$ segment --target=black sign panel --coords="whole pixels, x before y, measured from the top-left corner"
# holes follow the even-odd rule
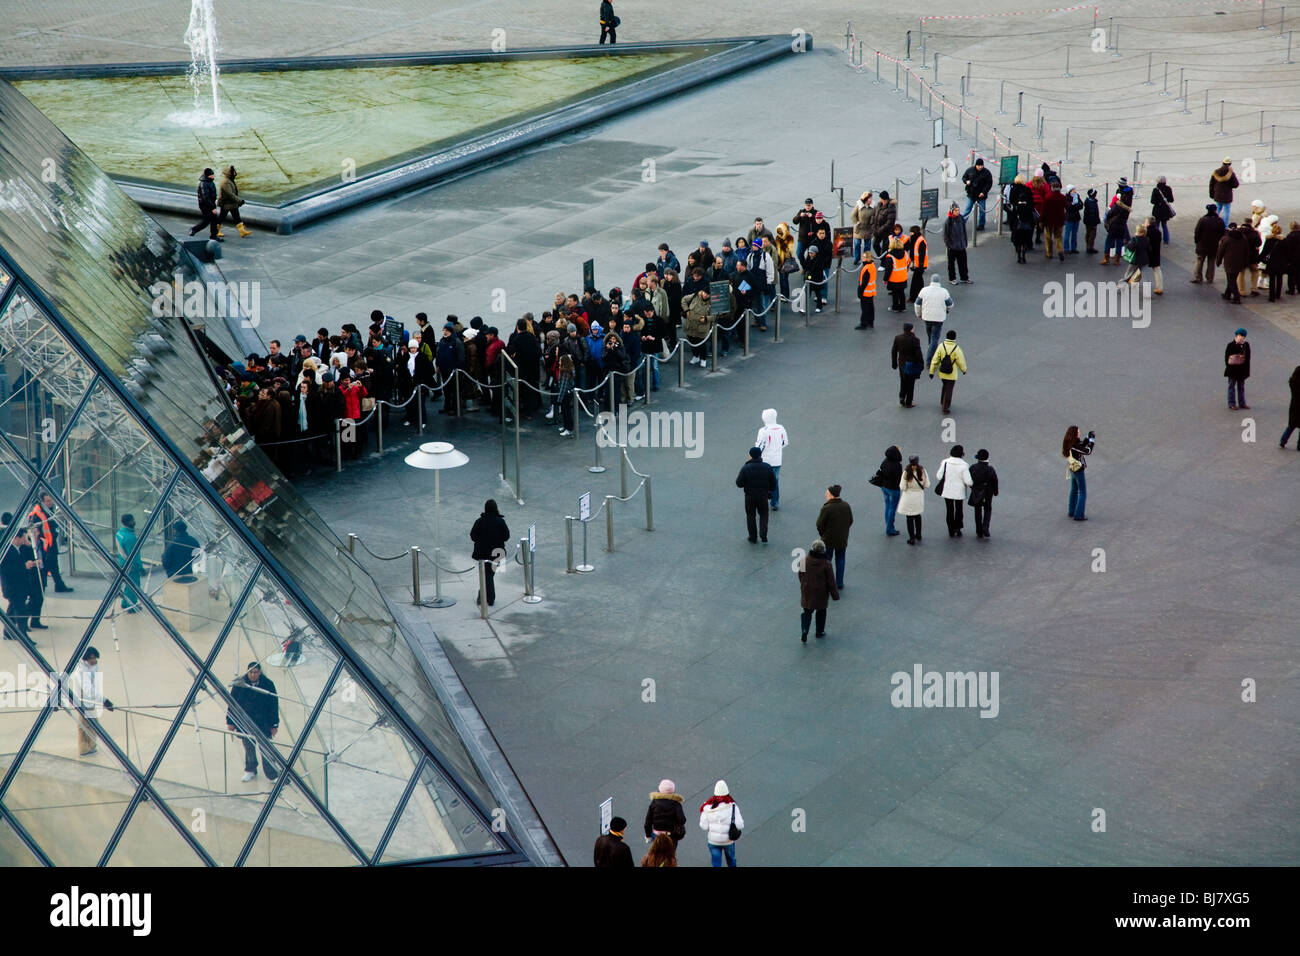
[[[938,218],[939,189],[936,188],[932,189],[926,189],[921,191],[920,213],[919,218],[923,221]]]
[[[729,281],[710,281],[710,314],[715,316],[724,315],[730,315],[732,310],[731,299],[731,287]]]
[[[594,275],[594,259],[589,259],[583,262],[583,287],[584,291],[590,292],[596,290]]]

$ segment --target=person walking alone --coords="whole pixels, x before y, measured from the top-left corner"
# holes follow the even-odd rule
[[[906,544],[911,545],[920,544],[922,539],[922,519],[924,508],[924,490],[929,487],[929,479],[917,456],[910,456],[900,484],[900,496],[897,513],[905,516],[909,536]]]
[[[819,537],[826,547],[828,559],[833,562],[836,589],[843,590],[847,545],[853,518],[851,506],[840,497],[842,490],[840,484],[831,484],[826,490],[824,503],[817,517],[816,526]]]
[[[1233,339],[1225,346],[1225,364],[1224,375],[1228,380],[1227,393],[1229,410],[1241,409],[1249,410],[1250,406],[1246,404],[1245,381],[1250,377],[1251,348],[1248,342],[1246,329],[1240,327],[1235,331]]]
[[[235,225],[241,238],[246,238],[252,234],[244,225],[239,209],[246,201],[239,196],[236,181],[236,171],[233,165],[226,167],[223,171],[219,189],[219,198],[220,214],[218,218],[218,224],[222,223],[228,215]]]
[[[1288,440],[1292,433],[1300,429],[1300,366],[1296,366],[1291,375],[1288,383],[1291,397],[1288,412],[1288,423],[1282,435],[1279,446],[1284,449]],[[1297,450],[1300,451],[1300,438],[1297,438]]]
[[[777,423],[777,411],[769,408],[764,410],[762,414],[763,426],[759,429],[754,445],[762,449],[764,462],[771,466],[776,479],[770,501],[772,511],[779,511],[779,475],[783,458],[783,450],[788,444],[788,436],[784,427]]]
[[[910,322],[904,324],[902,332],[894,338],[891,350],[891,368],[898,370],[900,379],[899,403],[901,407],[910,408],[914,407],[914,386],[924,367],[924,360],[921,343],[913,331],[914,326]]]
[[[496,562],[504,557],[506,544],[510,538],[510,531],[494,499],[485,500],[483,511],[472,527],[470,535],[473,546],[472,559],[483,564],[485,572],[486,602],[488,606],[493,606],[495,601],[495,592],[494,581]],[[481,603],[484,595],[480,594],[476,598],[476,604]]]
[[[616,29],[621,23],[621,19],[615,15],[612,0],[604,0],[600,3],[599,16],[601,31],[599,44],[604,44],[607,36],[611,45],[616,44],[617,40]]]
[[[939,274],[932,274],[930,285],[923,289],[914,304],[914,312],[925,324],[928,342],[928,351],[925,357],[925,362],[929,363],[939,345],[946,316],[952,309],[954,304],[950,294],[941,284]]]
[[[990,537],[989,529],[993,499],[998,493],[998,477],[995,469],[988,463],[989,452],[983,448],[976,452],[976,463],[970,467],[971,487],[969,502],[974,512],[977,538],[986,539]]]
[[[728,867],[736,868],[735,842],[740,836],[744,826],[743,818],[724,780],[718,780],[714,789],[714,796],[704,802],[701,807],[700,828],[706,831],[713,867],[721,867],[724,856]]]
[[[749,459],[741,468],[735,482],[736,486],[743,489],[749,543],[767,542],[769,510],[769,499],[776,488],[777,480],[772,467],[762,460],[762,448],[752,447],[749,452]]]
[[[1067,460],[1070,482],[1070,489],[1068,505],[1068,517],[1078,521],[1086,520],[1085,511],[1087,491],[1085,472],[1087,467],[1086,459],[1093,451],[1095,444],[1095,433],[1090,430],[1086,438],[1081,438],[1078,426],[1071,425],[1066,431],[1062,444],[1062,454]]]
[[[948,263],[948,275],[950,284],[957,283],[959,273],[961,283],[970,284],[973,280],[969,279],[967,251],[967,233],[965,219],[960,212],[958,204],[953,202],[944,224],[943,234]]]
[[[830,562],[827,558],[825,543],[819,539],[813,541],[798,570],[801,599],[801,643],[807,643],[809,627],[815,617],[815,638],[824,638],[826,618],[829,600],[839,600],[839,594]]]
[[[941,411],[945,414],[949,413],[958,372],[964,375],[968,371],[962,350],[956,343],[957,334],[955,330],[949,330],[944,345],[935,351],[929,363],[929,375],[932,380],[937,370],[941,380]]]
[[[936,492],[945,500],[947,529],[950,537],[961,537],[964,524],[963,504],[967,490],[973,485],[969,469],[964,460],[964,449],[962,445],[954,445],[950,451],[950,456],[942,461],[936,473]]]

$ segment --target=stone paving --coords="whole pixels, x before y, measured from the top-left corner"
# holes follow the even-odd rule
[[[898,320],[883,312],[873,333],[854,331],[851,311],[784,322],[782,344],[758,340],[748,361],[733,352],[717,376],[687,368],[689,389],[656,392],[660,408],[705,413],[705,455],[631,448],[632,463],[654,476],[655,532],[638,529],[639,501],[617,509],[615,553],[601,551],[602,526],[591,527],[592,575],[563,574],[562,521],[580,492],[618,493],[617,471],[590,476],[591,432],[565,443],[534,420],[523,439],[523,507],[499,484],[500,442],[480,412],[456,423],[434,415],[430,433],[457,443],[472,463],[443,477],[441,537],[449,567],[468,565],[468,528],[487,495],[501,500],[516,538],[538,522],[540,605],[521,604],[517,569],[498,579],[502,598],[487,625],[476,620],[471,576],[444,576],[454,608],[425,612],[570,862],[585,865],[604,797],[638,829],[647,794],[665,775],[675,780],[689,810],[683,865],[708,862],[694,809],[725,776],[747,819],[741,865],[950,864],[1290,864],[1300,843],[1297,766],[1295,451],[1277,449],[1297,354],[1294,305],[1226,307],[1211,289],[1188,286],[1184,261],[1196,204],[1182,206],[1151,324],[1045,316],[1045,283],[1118,279],[1089,257],[1016,266],[1008,243],[985,233],[971,256],[975,285],[957,287],[951,320],[970,363],[947,423],[937,409],[937,384],[921,379],[916,410],[899,409],[887,350]],[[662,238],[679,251],[741,231],[756,213],[779,222],[808,194],[830,211],[829,160],[851,196],[936,164],[925,114],[849,70],[830,45],[591,129],[474,175],[317,224],[295,235],[226,242],[228,275],[261,280],[267,337],[362,319],[376,304],[407,320],[413,311],[487,315],[494,288],[507,291],[506,320],[579,285],[579,262],[595,255],[598,284],[626,286]],[[952,441],[989,449],[1002,481],[990,541],[948,539],[930,495],[921,549],[885,537],[870,475],[891,443],[933,468]],[[400,462],[415,440],[394,426],[386,455],[306,479],[302,487],[335,530],[356,532],[381,556],[434,544],[428,479]],[[831,607],[827,640],[800,645],[791,549],[808,546],[825,485],[837,481],[856,512],[844,599]],[[782,473],[782,505],[766,548],[746,543],[735,473],[767,407],[776,406],[793,440]],[[921,669],[999,673],[999,716],[982,720],[975,709],[894,708],[891,678]],[[1067,521],[1059,436],[1071,422],[1098,431],[1086,525]],[[1254,350],[1249,414],[1225,410],[1221,350],[1237,325],[1248,326]],[[1223,144],[1204,129],[1182,146],[1190,168],[1211,169]],[[378,581],[398,600],[410,579],[399,561],[372,564]],[[316,46],[362,42],[322,21]],[[655,182],[643,181],[644,160],[655,160]]]

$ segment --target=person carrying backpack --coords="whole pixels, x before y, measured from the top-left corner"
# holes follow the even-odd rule
[[[929,375],[932,380],[937,371],[941,380],[941,409],[944,414],[949,413],[958,370],[964,375],[967,371],[967,365],[962,350],[956,343],[957,334],[955,330],[948,330],[944,344],[935,350],[929,366]]]

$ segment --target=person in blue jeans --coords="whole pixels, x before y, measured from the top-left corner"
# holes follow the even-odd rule
[[[833,564],[837,590],[843,590],[846,559],[846,551],[850,528],[853,522],[852,508],[840,496],[842,490],[840,484],[832,484],[826,490],[824,503],[817,518],[816,525],[819,538],[825,544],[828,556]]]
[[[901,493],[900,486],[903,471],[901,450],[896,446],[891,446],[885,451],[885,456],[872,483],[880,486],[884,499],[885,532],[887,536],[895,536],[901,534],[894,527],[896,513]]]
[[[718,780],[715,785],[714,795],[701,805],[700,828],[706,832],[713,867],[721,867],[724,857],[728,867],[736,868],[735,841],[730,834],[731,825],[743,831],[744,823],[737,804],[731,796],[725,780]]]
[[[1228,408],[1232,410],[1243,409],[1249,410],[1250,406],[1246,404],[1245,381],[1250,375],[1251,352],[1245,328],[1239,328],[1235,331],[1233,339],[1226,345],[1224,376],[1228,379],[1227,392]]]
[[[1078,194],[1076,185],[1068,185],[1066,189],[1067,204],[1066,219],[1063,236],[1064,244],[1064,251],[1068,254],[1077,254],[1078,235],[1083,213],[1083,200]]]
[[[1069,463],[1070,490],[1067,516],[1077,521],[1086,521],[1085,511],[1087,490],[1085,476],[1088,456],[1092,453],[1095,443],[1095,433],[1090,431],[1086,438],[1081,438],[1078,426],[1071,425],[1066,431],[1062,444],[1062,454]]]

